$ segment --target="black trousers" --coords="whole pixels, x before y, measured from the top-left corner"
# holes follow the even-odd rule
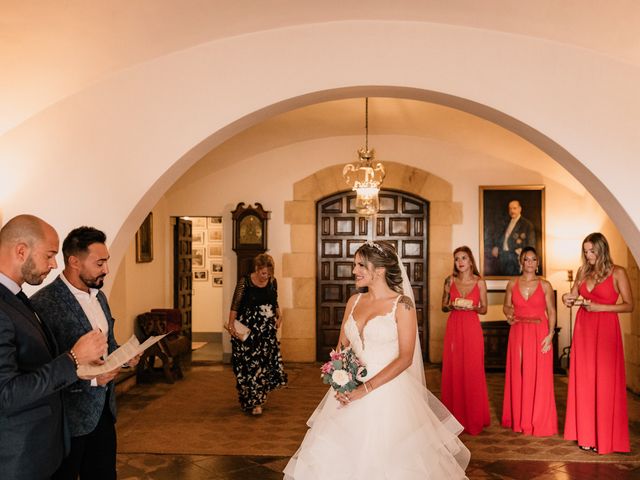
[[[64,459],[61,465],[52,477],[52,480],[107,480],[116,480],[116,441],[115,420],[109,408],[109,396],[113,393],[109,391],[107,396],[101,416],[95,430],[86,435],[71,438],[71,447],[69,455]]]

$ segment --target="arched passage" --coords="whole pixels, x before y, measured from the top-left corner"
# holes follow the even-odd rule
[[[640,154],[640,137],[635,132],[640,119],[636,89],[640,75],[637,67],[594,52],[539,39],[451,25],[402,21],[346,21],[299,25],[215,40],[123,70],[48,108],[0,138],[0,158],[4,159],[1,198],[5,218],[26,210],[47,218],[62,232],[95,217],[114,240],[110,245],[114,264],[119,263],[137,227],[167,189],[203,155],[238,132],[280,112],[325,100],[361,96],[394,96],[442,103],[489,119],[517,133],[551,155],[585,185],[617,225],[636,256],[640,253],[640,208],[634,200],[634,181],[640,168],[635,160]],[[56,201],[44,202],[36,192],[52,192]],[[600,75],[585,76],[583,72],[596,70]],[[612,157],[620,168],[611,168]]]

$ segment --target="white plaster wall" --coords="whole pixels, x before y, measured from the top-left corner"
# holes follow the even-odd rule
[[[119,267],[110,260],[111,275],[108,277],[109,285],[113,285],[109,297],[109,304],[116,322],[114,330],[118,342],[125,342],[134,332],[134,327],[137,315],[148,311],[153,308],[173,308],[173,258],[172,227],[167,211],[166,201],[162,200],[153,208],[153,243],[154,257],[152,262],[146,263],[136,263],[136,252],[135,237],[131,239],[127,252]]]
[[[62,231],[97,218],[112,239],[111,249],[115,265],[122,259],[139,224],[177,178],[202,156],[231,135],[274,114],[325,99],[386,93],[418,99],[433,97],[432,91],[452,95],[438,100],[484,115],[518,131],[548,152],[585,184],[618,226],[637,259],[640,253],[640,206],[635,200],[635,180],[640,172],[637,160],[640,153],[640,99],[637,93],[640,71],[637,65],[622,62],[595,52],[545,40],[486,30],[423,22],[381,21],[344,21],[275,29],[213,41],[122,70],[51,106],[0,138],[0,202],[3,218],[27,211],[44,217]]]

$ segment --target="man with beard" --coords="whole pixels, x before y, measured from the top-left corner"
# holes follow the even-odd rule
[[[43,220],[30,215],[20,215],[8,221],[0,230],[0,462],[3,480],[43,480],[49,478],[62,461],[69,440],[64,427],[63,407],[61,390],[79,380],[76,372],[78,365],[99,361],[106,350],[106,337],[99,331],[90,331],[64,347],[58,345],[51,333],[36,314],[31,304],[21,288],[24,282],[33,285],[41,284],[49,272],[58,266],[55,259],[58,249],[59,241],[55,230]]]
[[[99,328],[107,337],[109,354],[118,348],[113,331],[114,323],[105,295],[100,289],[109,270],[108,265],[109,256],[104,233],[94,228],[84,226],[72,230],[64,240],[62,248],[65,266],[63,271],[55,280],[32,297],[32,301],[43,322],[50,328],[58,343],[65,349],[86,332]],[[116,479],[116,440],[115,423],[116,411],[114,385],[113,381],[119,369],[101,375],[90,381],[78,381],[64,391],[63,400],[71,436],[71,452],[51,478],[56,479]]]

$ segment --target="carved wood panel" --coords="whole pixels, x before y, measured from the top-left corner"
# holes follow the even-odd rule
[[[384,189],[380,194],[380,212],[371,218],[357,215],[355,208],[355,193],[343,192],[317,202],[317,272],[317,320],[316,324],[318,361],[326,361],[330,351],[337,346],[346,301],[356,292],[352,273],[355,250],[366,240],[387,240],[395,244],[411,281],[416,302],[420,340],[424,356],[428,359],[428,287],[427,283],[428,231],[428,202],[408,194]]]
[[[174,230],[174,307],[180,310],[182,321],[182,333],[191,340],[192,336],[192,222],[178,217],[175,219]]]

